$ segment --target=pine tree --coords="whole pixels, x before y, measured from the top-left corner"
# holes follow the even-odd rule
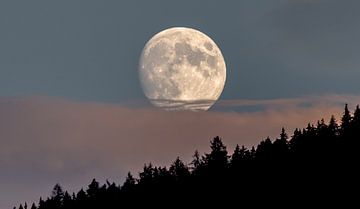
[[[325,123],[325,121],[323,118],[319,121],[317,121],[317,131],[319,135],[322,135],[325,131],[326,133],[327,125]]]
[[[230,163],[230,167],[239,169],[238,168],[246,166],[245,162],[247,162],[252,159],[251,152],[245,146],[239,147],[241,146],[237,145],[232,155],[231,156]]]
[[[76,200],[81,202],[82,201],[86,201],[87,197],[87,196],[84,190],[82,189],[77,193],[76,198]]]
[[[200,168],[200,167],[203,162],[198,151],[199,150],[195,150],[195,153],[194,153],[192,162],[189,164],[193,167],[191,167],[192,171],[194,171]]]
[[[250,158],[253,159],[254,159],[256,154],[256,150],[254,146],[253,145],[250,151]]]
[[[303,136],[301,129],[296,128],[294,131],[293,136],[292,136],[290,141],[289,142],[289,149],[290,149],[294,152],[298,152],[301,147],[303,141],[304,141],[302,136]]]
[[[360,110],[359,105],[357,105],[355,110],[354,113],[352,124],[352,128],[355,130],[356,130],[360,129]]]
[[[51,201],[52,199],[55,205],[59,205],[59,206],[61,205],[63,200],[64,194],[62,187],[61,188],[60,184],[56,184],[53,189],[51,199]]]
[[[45,202],[41,197],[39,200],[38,209],[45,209]]]
[[[314,136],[316,132],[316,129],[313,124],[308,123],[307,127],[306,128],[306,129],[302,132],[308,136]]]
[[[256,159],[261,160],[268,160],[273,157],[272,156],[273,145],[271,141],[270,137],[267,137],[267,138],[259,143],[257,147],[255,155]]]
[[[284,142],[286,142],[288,138],[288,136],[286,132],[284,127],[283,126],[281,132],[280,136],[280,140]]]
[[[72,199],[68,192],[66,191],[65,191],[63,199],[63,204],[68,206],[72,203]]]
[[[346,104],[345,107],[344,113],[342,117],[342,118],[341,122],[342,120],[341,128],[342,134],[345,134],[346,135],[350,128],[351,119],[352,119],[350,112],[348,109],[348,104]]]
[[[231,158],[230,163],[232,167],[238,166],[240,163],[242,159],[240,148],[241,147],[237,144],[233,153],[231,156]]]
[[[300,129],[296,128],[294,132],[294,133],[293,137],[297,137],[301,136],[302,133]]]
[[[99,188],[99,184],[94,178],[91,183],[89,185],[87,190],[86,191],[87,195],[90,197],[94,197],[98,194],[100,189]]]
[[[283,127],[280,134],[280,138],[276,139],[274,142],[272,147],[271,158],[275,158],[278,160],[283,160],[285,159],[287,154],[288,154],[288,140],[287,142],[288,136],[286,132],[284,127]]]
[[[206,154],[205,160],[207,165],[210,169],[215,169],[220,171],[221,170],[226,168],[228,164],[228,158],[226,147],[221,140],[220,137],[217,136],[210,142],[211,146],[211,150],[210,154]]]
[[[147,166],[146,163],[143,168],[143,171],[139,173],[139,183],[143,184],[144,183],[151,183],[153,179],[154,175],[154,169],[152,164],[150,162]]]
[[[174,177],[179,180],[180,179],[188,177],[190,174],[188,167],[181,161],[179,157],[177,157],[177,158],[170,167],[169,170],[170,174]]]
[[[329,131],[330,136],[334,136],[333,137],[338,135],[338,130],[339,128],[334,115],[332,115],[330,119],[329,124],[327,127]]]
[[[122,187],[120,188],[124,191],[132,190],[134,187],[136,183],[136,180],[130,172],[128,172],[126,179]]]

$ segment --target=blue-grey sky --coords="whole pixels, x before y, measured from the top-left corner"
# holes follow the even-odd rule
[[[194,27],[206,33],[216,41],[224,54],[228,71],[227,82],[222,98],[226,99],[243,98],[268,98],[295,97],[309,94],[313,95],[331,93],[360,93],[358,82],[360,75],[360,22],[359,1],[353,0],[302,0],[254,1],[248,0],[220,1],[95,1],[91,0],[83,1],[9,1],[0,1],[0,96],[21,96],[36,95],[69,98],[75,100],[110,102],[120,102],[143,99],[143,95],[138,83],[137,70],[138,60],[143,46],[150,37],[162,29],[174,26]]]
[[[178,156],[188,162],[194,150],[198,149],[202,153],[208,149],[209,140],[216,135],[221,135],[230,149],[237,144],[254,145],[267,136],[276,137],[283,125],[290,132],[297,127],[301,128],[322,117],[329,118],[331,114],[340,115],[345,101],[352,107],[360,102],[359,80],[360,76],[360,0],[235,0],[231,1],[199,0],[183,0],[179,1],[163,0],[123,0],[119,1],[71,0],[54,1],[44,0],[0,0],[0,208],[9,208],[23,201],[37,201],[40,196],[48,196],[54,183],[59,183],[72,192],[84,186],[93,178],[121,182],[129,170],[136,174],[145,162],[167,165]],[[221,49],[227,65],[227,81],[220,101],[212,111],[198,113],[161,111],[142,105],[145,100],[138,81],[138,62],[141,51],[147,41],[157,32],[175,25],[196,28],[211,37]],[[269,125],[253,130],[260,122]]]

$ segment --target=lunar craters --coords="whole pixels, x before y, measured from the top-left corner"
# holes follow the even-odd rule
[[[209,66],[213,69],[216,67],[217,63],[217,58],[214,56],[208,56],[207,58],[207,62]]]
[[[209,51],[212,51],[213,47],[211,43],[207,41],[207,42],[204,43],[204,47]]]
[[[206,110],[218,99],[224,87],[226,76],[226,66],[220,50],[216,44],[208,37],[204,34],[196,30],[188,28],[172,28],[163,31],[152,37],[145,46],[142,52],[139,67],[140,80],[145,94],[152,104],[167,109],[177,109]]]
[[[175,43],[175,48],[176,56],[179,57],[184,57],[191,65],[195,66],[199,66],[201,62],[201,61],[205,61],[206,57],[206,54],[202,52],[198,49],[192,49],[192,47],[187,43],[185,42]]]
[[[172,63],[175,64],[180,64],[186,61],[193,66],[197,67],[197,70],[201,72],[201,74],[205,77],[209,77],[210,75],[209,69],[204,69],[198,66],[201,66],[201,62],[205,62],[211,67],[210,71],[214,71],[216,66],[217,60],[218,59],[214,56],[210,55],[206,51],[202,51],[199,47],[194,49],[189,43],[185,42],[179,42],[175,44],[175,51],[177,59]],[[211,51],[213,48],[212,44],[209,42],[205,42],[204,45],[207,50]]]

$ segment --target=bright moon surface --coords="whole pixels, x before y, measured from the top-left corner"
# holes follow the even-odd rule
[[[139,72],[140,80],[144,93],[153,105],[169,110],[208,110],[219,98],[223,90],[226,78],[226,67],[224,59],[220,50],[213,40],[203,33],[195,29],[180,27],[176,27],[161,31],[152,37],[145,46],[142,52],[139,65]]]

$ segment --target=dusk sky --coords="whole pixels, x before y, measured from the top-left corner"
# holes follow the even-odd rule
[[[192,1],[188,0],[176,1],[96,1],[92,0],[46,1],[15,1],[5,0],[0,3],[0,208],[11,208],[21,201],[37,201],[40,196],[47,196],[56,183],[60,183],[66,189],[73,191],[85,186],[94,178],[122,182],[127,172],[131,171],[136,175],[145,163],[152,162],[159,165],[167,165],[178,156],[188,162],[196,148],[202,153],[207,151],[210,139],[218,134],[231,149],[237,144],[251,147],[267,136],[276,138],[284,125],[290,136],[295,127],[301,128],[323,117],[328,120],[331,115],[339,116],[345,103],[349,103],[352,110],[360,101],[359,79],[360,75],[360,2],[355,0],[277,0]],[[159,31],[176,26],[195,28],[210,36],[218,45],[225,59],[227,70],[225,87],[219,100],[208,112],[169,112],[152,107],[142,92],[138,76],[138,67],[141,51],[148,40]],[[260,123],[268,124],[261,130],[254,130],[254,126]]]

